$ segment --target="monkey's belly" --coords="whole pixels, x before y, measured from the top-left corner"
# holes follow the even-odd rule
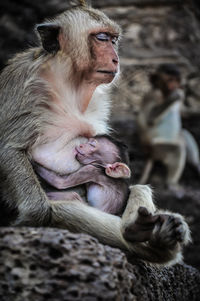
[[[44,144],[38,145],[32,148],[31,153],[33,161],[34,161],[40,164],[46,168],[58,173],[62,175],[74,172],[80,168],[80,163],[76,160],[75,155],[76,157],[76,152],[75,147],[87,141],[87,138],[81,137],[79,137],[72,140],[68,143],[63,143],[63,140],[58,140],[60,139]]]

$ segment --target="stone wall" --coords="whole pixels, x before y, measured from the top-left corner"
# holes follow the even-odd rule
[[[132,1],[132,3],[137,5],[111,7],[103,8],[104,12],[117,21],[123,27],[123,36],[120,47],[121,67],[121,78],[118,86],[115,90],[115,94],[113,98],[114,104],[114,111],[113,118],[117,118],[119,111],[122,116],[122,112],[127,116],[139,110],[141,98],[149,90],[148,74],[154,70],[160,63],[175,63],[179,66],[185,79],[191,73],[199,72],[200,62],[199,54],[200,48],[200,27],[199,23],[188,6],[184,5],[185,1]],[[126,4],[130,3],[131,1],[127,1]]]
[[[200,61],[200,26],[198,21],[193,12],[198,13],[198,4],[195,5],[196,1],[178,0],[128,0],[124,1],[120,0],[94,0],[92,2],[94,7],[100,8],[113,19],[117,21],[122,26],[123,32],[123,36],[120,47],[121,67],[121,77],[117,86],[114,90],[113,105],[113,119],[119,118],[119,111],[121,116],[128,115],[134,116],[133,114],[139,110],[141,98],[149,88],[148,78],[148,74],[154,70],[158,64],[166,62],[176,63],[182,70],[184,77],[192,73],[199,71]],[[8,59],[17,52],[35,44],[34,27],[36,23],[42,22],[45,17],[50,18],[68,8],[71,2],[77,3],[77,1],[53,0],[36,1],[28,0],[26,2],[20,1],[9,0],[0,2],[0,69],[5,65]]]

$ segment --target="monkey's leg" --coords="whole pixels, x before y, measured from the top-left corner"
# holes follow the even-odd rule
[[[167,172],[166,183],[169,185],[173,185],[177,184],[182,174],[183,170],[185,166],[186,158],[186,151],[184,141],[180,138],[177,142],[173,142],[171,143],[164,140],[164,141],[155,142],[155,143],[152,147],[153,151],[153,155],[154,159],[163,163],[167,170]]]
[[[65,201],[50,201],[52,210],[52,217],[51,226],[69,230],[73,232],[80,233],[86,233],[95,237],[102,243],[110,245],[122,249],[129,250],[129,243],[126,242],[122,235],[121,230],[121,218],[104,212],[78,201],[78,200],[63,202]]]
[[[167,180],[166,178],[167,184],[173,184],[171,185],[177,184],[183,172],[185,166],[186,158],[186,152],[185,145],[183,145],[179,144],[181,145],[176,145],[170,146],[170,149],[168,153],[167,148],[165,154],[163,153],[164,158],[163,161],[167,168]]]
[[[146,184],[149,178],[151,170],[152,170],[153,165],[153,161],[152,159],[148,159],[147,161],[141,177],[140,178],[138,182],[140,183],[138,184]]]
[[[146,185],[135,185],[129,188],[131,190],[128,202],[124,212],[122,216],[122,232],[125,238],[134,241],[145,241],[146,234],[145,232],[153,231],[156,219],[152,217],[155,214],[156,208],[153,202],[152,197],[152,191],[150,187]],[[142,226],[142,222],[143,218],[144,220],[143,227]],[[137,223],[141,226],[138,228]],[[146,208],[146,214],[144,208]],[[150,237],[151,232],[148,236]],[[141,219],[141,224],[140,222]]]
[[[184,245],[191,241],[191,236],[189,228],[183,216],[177,213],[173,213],[168,211],[158,210],[157,213],[158,214],[160,218],[160,222],[156,224],[156,226],[153,232],[153,236],[151,240],[151,244],[153,244],[154,240],[158,245],[158,243],[170,246],[171,245],[172,246],[177,243],[177,241]]]
[[[1,176],[1,185],[2,201],[7,202],[9,207],[18,209],[18,217],[14,224],[15,225],[20,225],[39,226],[46,225],[49,223],[51,216],[51,209],[46,195],[42,189],[33,170],[31,165],[26,156],[23,152],[17,151],[10,147],[6,147],[1,145],[0,150]]]
[[[187,161],[191,166],[197,173],[197,174],[200,178],[200,158],[198,145],[191,133],[184,129],[183,128],[182,132],[186,146],[186,159]]]
[[[148,261],[153,263],[164,264],[176,259],[177,253],[179,249],[173,248],[173,252],[166,247],[162,248],[160,246],[152,245],[152,246],[148,243],[126,241],[123,236],[121,230],[121,219],[120,217],[105,213],[94,208],[86,205],[78,201],[70,201],[66,202],[60,201],[51,201],[52,211],[52,221],[51,226],[69,230],[73,232],[81,233],[86,233],[95,237],[102,243],[127,251],[130,256]]]
[[[163,255],[163,250],[155,246],[151,246],[147,243],[133,242],[125,240],[122,234],[122,221],[120,217],[108,214],[86,205],[77,201],[70,202],[64,202],[60,201],[56,202],[51,201],[52,211],[52,221],[51,225],[55,227],[68,229],[74,232],[83,232],[91,235],[99,239],[100,242],[126,250],[130,255],[150,262],[165,263],[175,258],[175,252],[171,255],[167,257]],[[151,204],[149,207],[154,211],[154,205],[152,205],[151,194],[150,188],[140,185],[135,185],[137,186],[131,197],[137,195],[141,202],[136,199],[137,204],[143,204],[149,200]],[[137,216],[137,212],[131,212],[133,213],[130,217]],[[135,200],[131,199],[133,205]]]
[[[155,212],[155,208],[151,196],[151,190],[147,186],[137,185],[132,187],[129,199],[128,204],[122,217],[122,233],[127,240],[139,242],[141,238],[137,236],[142,235],[141,242],[143,238],[145,242],[149,236],[148,242],[138,243],[133,244],[133,250],[139,258],[144,259],[151,262],[163,264],[164,263],[174,263],[180,261],[182,257],[181,252],[182,246],[190,241],[190,232],[187,224],[181,215],[173,213],[161,211]],[[146,215],[140,213],[141,209],[140,205],[146,208]]]
[[[170,264],[174,264],[182,260],[182,247],[190,242],[191,242],[191,237],[189,228],[183,217],[179,214],[166,211],[157,211],[161,221],[157,223],[154,229],[152,237],[149,242],[149,246],[157,250],[159,250],[163,253],[159,255],[161,255],[163,260],[169,261]]]

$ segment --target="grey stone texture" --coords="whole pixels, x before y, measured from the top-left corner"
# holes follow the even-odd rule
[[[148,266],[141,262],[131,264],[127,262],[125,255],[119,250],[101,244],[95,239],[87,235],[81,234],[73,234],[65,230],[42,228],[0,228],[0,247],[1,251],[0,264],[0,301],[7,301],[90,301],[97,300],[114,301],[118,300],[135,301],[157,300],[164,301],[188,301],[197,300],[200,292],[200,275],[197,270],[184,264],[180,264],[173,267],[160,269]]]

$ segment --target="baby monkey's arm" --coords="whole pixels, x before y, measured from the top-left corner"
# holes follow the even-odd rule
[[[35,165],[34,167],[38,175],[41,177],[48,183],[52,186],[58,189],[64,189],[69,188],[83,184],[90,182],[96,182],[101,171],[100,169],[92,165],[85,165],[75,172],[71,174],[65,175],[60,175],[43,167],[39,165]]]

